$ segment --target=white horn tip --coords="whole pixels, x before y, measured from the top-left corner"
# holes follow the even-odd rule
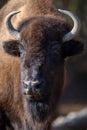
[[[66,34],[63,39],[63,41],[68,41],[75,37],[75,35],[77,35],[79,33],[81,25],[79,18],[74,14],[71,12],[66,10],[58,9],[58,11],[62,13],[67,15],[67,16],[71,17],[72,21],[73,19],[74,25],[74,26],[71,31]]]
[[[22,12],[20,11],[16,10],[18,11],[13,11],[9,14],[14,14],[12,15]]]
[[[64,12],[66,11],[62,9],[58,9],[59,12]]]
[[[63,9],[58,9],[58,11],[61,11]]]

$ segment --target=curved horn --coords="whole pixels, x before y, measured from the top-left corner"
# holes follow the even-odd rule
[[[14,28],[11,22],[11,18],[18,13],[20,13],[20,11],[14,11],[10,13],[6,16],[5,21],[6,28],[7,28],[9,33],[17,40],[20,39],[20,35],[19,31]]]
[[[60,9],[58,9],[58,11],[71,17],[74,23],[74,26],[71,31],[66,34],[65,35],[63,38],[63,42],[69,41],[70,40],[76,36],[74,35],[77,35],[79,33],[81,24],[80,25],[80,21],[77,16],[69,11],[64,10]]]

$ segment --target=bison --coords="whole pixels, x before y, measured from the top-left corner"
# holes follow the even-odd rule
[[[9,0],[9,2],[1,9],[0,14],[0,73],[0,125],[0,129],[7,130],[50,130],[52,121],[54,120],[57,109],[59,98],[61,94],[64,87],[65,72],[64,61],[66,57],[81,53],[83,49],[83,44],[79,41],[74,39],[75,35],[79,32],[80,27],[80,23],[78,19],[75,15],[68,11],[62,10],[58,10],[62,13],[67,15],[71,17],[74,22],[74,27],[71,28],[70,26],[63,17],[57,14],[58,13],[52,4],[51,0],[24,0],[26,1],[20,0]]]

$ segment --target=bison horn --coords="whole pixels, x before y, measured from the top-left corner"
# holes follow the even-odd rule
[[[80,21],[77,16],[69,11],[64,10],[60,9],[58,9],[58,11],[71,17],[74,23],[74,26],[71,31],[66,34],[65,35],[63,38],[63,42],[65,42],[71,40],[73,38],[79,33],[81,24],[80,25]]]
[[[11,18],[18,13],[20,13],[20,11],[14,11],[12,12],[7,15],[5,19],[5,23],[6,27],[11,35],[17,40],[20,39],[20,35],[19,31],[14,28],[11,22]]]

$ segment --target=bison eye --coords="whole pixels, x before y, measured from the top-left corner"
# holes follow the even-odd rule
[[[52,42],[51,42],[49,46],[49,50],[54,51],[52,52],[59,51],[61,46],[59,42],[58,41],[54,41]]]
[[[57,65],[57,64],[59,61],[61,57],[61,45],[56,41],[54,42],[52,42],[49,47],[49,52],[48,50],[49,54],[49,59],[51,63]]]
[[[57,62],[58,58],[58,52],[56,50],[55,52],[51,52],[49,56],[51,61],[53,62]]]
[[[50,55],[55,57],[59,55],[60,53],[60,49],[61,51],[60,47],[61,47],[59,43],[56,41],[54,42],[52,42],[49,48],[49,51]]]

